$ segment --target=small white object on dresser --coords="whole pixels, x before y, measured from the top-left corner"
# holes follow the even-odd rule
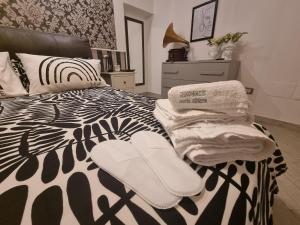
[[[135,82],[135,72],[104,72],[106,73],[101,73],[101,75],[109,85],[110,85],[114,88],[123,90],[131,92],[134,92]]]
[[[161,92],[162,98],[167,98],[169,89],[175,86],[191,84],[212,82],[229,80],[233,80],[237,79],[240,63],[239,61],[227,60],[201,60],[197,61],[170,62],[164,62],[162,65],[162,81]]]

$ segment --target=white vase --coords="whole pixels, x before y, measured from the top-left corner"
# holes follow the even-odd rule
[[[210,59],[216,59],[220,57],[220,47],[218,46],[210,46],[209,49],[208,54]]]
[[[221,57],[225,59],[226,60],[232,60],[232,55],[234,50],[236,46],[234,43],[230,42],[227,43],[222,46],[222,53]]]

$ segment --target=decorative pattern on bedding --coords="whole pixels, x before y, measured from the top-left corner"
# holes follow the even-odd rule
[[[256,225],[263,224],[272,225],[272,207],[274,200],[274,196],[278,191],[277,183],[275,178],[286,170],[286,165],[279,149],[274,150],[273,156],[261,162],[238,161],[220,164],[213,167],[202,167],[194,164],[190,164],[205,181],[205,190],[197,196],[183,199],[178,206],[168,210],[158,210],[148,205],[131,190],[96,166],[89,157],[90,150],[98,143],[110,139],[119,139],[128,141],[133,133],[143,130],[156,132],[168,138],[165,132],[152,114],[155,99],[116,90],[109,87],[69,91],[62,93],[20,98],[13,101],[1,101],[0,110],[0,224],[81,224],[85,225],[96,224],[141,224],[145,225],[166,224],[174,224],[178,225],[191,224],[211,225],[228,224],[233,225],[252,224]],[[257,128],[273,139],[271,135],[262,125],[254,124]]]
[[[0,2],[0,24],[6,26],[52,33],[64,33],[83,38],[85,37],[90,40],[90,45],[93,47],[112,49],[116,49],[116,38],[114,21],[113,0],[73,0],[69,1],[63,0],[58,1],[38,0],[23,0],[9,1],[5,0]]]

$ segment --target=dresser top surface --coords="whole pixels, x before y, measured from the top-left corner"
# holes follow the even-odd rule
[[[101,72],[101,75],[131,75],[136,73],[134,71],[128,72],[121,71],[119,72]]]
[[[231,63],[238,62],[240,61],[232,60],[219,60],[205,59],[205,60],[189,61],[185,61],[169,62],[163,62],[163,64],[190,64],[205,63]]]

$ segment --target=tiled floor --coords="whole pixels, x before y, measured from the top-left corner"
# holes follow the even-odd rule
[[[284,174],[282,176],[278,177],[279,193],[276,197],[274,209],[274,225],[300,225],[300,130],[285,127],[278,125],[267,123],[263,123],[274,136],[278,143],[282,151],[287,163],[288,167],[288,171]]]

